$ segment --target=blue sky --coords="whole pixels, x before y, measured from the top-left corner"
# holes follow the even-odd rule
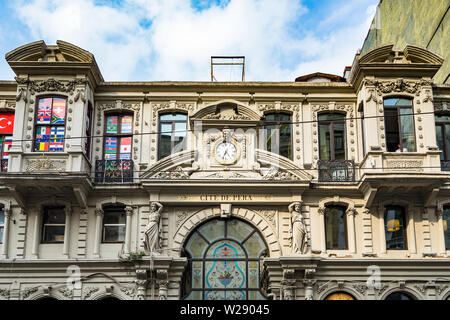
[[[0,0],[0,47],[2,56],[17,47],[36,40],[43,40],[48,44],[53,44],[58,40],[67,41],[93,53],[106,81],[130,81],[189,80],[210,81],[210,55],[244,55],[246,59],[246,81],[292,81],[295,77],[317,71],[342,75],[344,66],[351,65],[357,49],[361,47],[373,17],[378,0],[173,0],[119,0],[115,1],[99,0],[18,0],[14,1]],[[3,57],[0,62],[0,79],[5,80],[13,79],[14,75]],[[220,81],[234,80],[238,70],[229,70],[218,75]]]

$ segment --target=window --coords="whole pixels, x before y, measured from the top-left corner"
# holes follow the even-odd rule
[[[276,153],[287,158],[292,159],[292,132],[291,115],[284,113],[269,113],[265,115],[264,124],[265,132],[266,150],[272,152]]]
[[[164,158],[174,153],[180,152],[186,149],[187,118],[187,114],[175,113],[161,114],[159,118],[159,152],[158,159]]]
[[[439,148],[443,152],[439,155],[443,165],[444,164],[449,163],[449,164],[441,166],[443,170],[450,170],[450,118],[450,114],[439,114],[435,116],[436,132],[437,143]]]
[[[66,99],[62,98],[40,98],[38,101],[38,107],[36,119],[36,129],[34,151],[38,152],[41,151],[60,152],[64,150],[65,123],[66,111]]]
[[[325,209],[325,223],[326,249],[347,249],[346,221],[346,208],[342,206],[327,206]]]
[[[385,209],[384,219],[385,225],[386,245],[386,249],[406,249],[406,222],[405,211],[403,207],[397,206],[387,206]]]
[[[325,114],[321,114],[318,116],[319,124],[319,138],[320,152],[319,156],[321,160],[328,160],[333,161],[338,160],[346,160],[346,148],[345,125],[345,115],[332,113]]]
[[[125,242],[126,219],[125,206],[104,206],[103,227],[103,242],[107,243],[108,242],[114,243],[119,242]]]
[[[401,98],[390,98],[384,100],[385,127],[387,150],[389,152],[416,152],[413,112],[412,109],[412,100]]]
[[[86,154],[87,158],[90,158],[90,149],[92,138],[91,139],[92,123],[92,107],[90,102],[89,101],[87,108],[86,121],[85,126],[85,130],[84,147],[84,153]]]
[[[450,250],[450,231],[448,228],[448,226],[450,222],[450,206],[446,206],[442,209],[444,209],[443,215],[442,220],[443,218],[443,226],[444,230],[445,246],[446,250]]]
[[[365,124],[364,113],[362,112],[360,112],[361,124],[361,129],[362,135],[361,140],[362,138],[362,143],[363,155],[365,156],[367,152],[366,149],[366,144],[365,137],[366,139]]]
[[[395,292],[390,294],[384,299],[387,300],[415,300],[411,295],[403,292]]]
[[[355,300],[355,298],[351,295],[345,292],[335,292],[327,296],[325,300]]]
[[[191,234],[185,245],[184,249],[188,256],[188,272],[184,275],[183,294],[187,300],[255,300],[266,299],[261,292],[261,267],[260,263],[262,256],[266,253],[267,247],[261,235],[253,226],[239,219],[229,219],[225,220],[215,218],[200,226]]]
[[[133,116],[131,115],[120,114],[106,115],[105,132],[104,155],[104,160],[131,160],[132,146],[132,136]]]
[[[44,207],[43,221],[42,243],[60,243],[64,242],[65,226],[65,221],[66,217],[65,210],[65,206],[59,207]]]
[[[5,223],[5,216],[4,209],[5,208],[1,207],[0,212],[0,243],[3,243],[3,239]]]
[[[0,152],[1,166],[0,170],[3,172],[7,171],[9,155],[9,151],[12,145],[12,137],[14,125],[14,113],[9,112],[7,113],[0,113]]]

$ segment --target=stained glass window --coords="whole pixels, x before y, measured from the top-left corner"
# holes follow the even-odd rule
[[[191,235],[184,248],[190,259],[189,271],[186,281],[188,285],[186,289],[186,300],[233,300],[266,299],[260,290],[260,260],[267,247],[263,239],[254,227],[247,223],[238,219],[223,220],[219,219],[212,219],[195,230]]]
[[[59,152],[64,150],[65,123],[66,111],[66,99],[62,98],[41,98],[38,102],[36,121],[36,129],[34,151],[55,152]]]

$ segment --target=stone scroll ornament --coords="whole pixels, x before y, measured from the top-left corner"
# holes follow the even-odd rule
[[[301,212],[301,202],[293,202],[288,208],[291,215],[292,231],[291,240],[291,244],[292,253],[298,253],[302,254],[305,253],[306,246],[307,232],[306,227],[303,216]]]
[[[148,220],[147,228],[145,232],[144,243],[145,250],[151,255],[158,252],[157,250],[161,249],[160,242],[160,232],[162,229],[162,225],[161,212],[163,208],[162,204],[158,202],[150,202],[150,212]]]

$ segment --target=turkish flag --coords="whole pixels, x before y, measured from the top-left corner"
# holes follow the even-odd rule
[[[13,134],[14,122],[14,113],[0,113],[0,134]]]

